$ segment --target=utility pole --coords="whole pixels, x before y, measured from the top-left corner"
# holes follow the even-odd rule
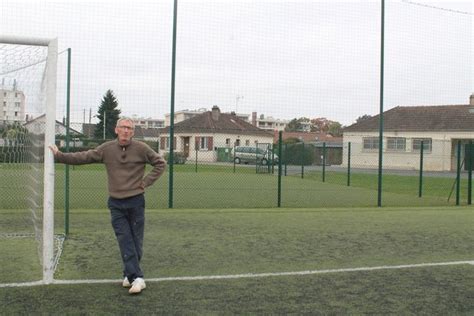
[[[106,137],[106,111],[104,108],[104,114],[103,129],[103,138],[105,141]]]
[[[239,100],[244,98],[245,97],[241,95],[237,95],[236,98],[236,106],[235,111],[237,115],[238,109],[238,104]]]

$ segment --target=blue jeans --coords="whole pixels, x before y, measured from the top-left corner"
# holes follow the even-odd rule
[[[121,199],[116,199],[109,196],[108,203],[108,207],[111,213],[111,221],[119,246],[123,263],[123,273],[131,283],[138,277],[143,277],[143,273],[140,267],[140,262],[143,252],[144,225],[145,219],[144,213],[145,205],[144,195],[140,194],[129,198]]]

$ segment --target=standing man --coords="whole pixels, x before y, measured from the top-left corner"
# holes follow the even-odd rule
[[[145,188],[152,185],[164,172],[166,165],[165,160],[145,143],[138,141],[132,140],[134,133],[134,122],[129,118],[119,118],[115,130],[118,139],[106,142],[94,149],[86,151],[73,153],[62,153],[55,145],[49,146],[52,151],[57,162],[74,165],[79,165],[93,163],[104,163],[107,171],[109,196],[108,205],[111,215],[111,221],[119,246],[122,258],[124,279],[122,286],[129,289],[130,294],[140,293],[146,286],[140,264],[143,252],[144,222],[144,210],[145,206],[144,193]],[[145,177],[145,167],[147,163],[154,167]]]

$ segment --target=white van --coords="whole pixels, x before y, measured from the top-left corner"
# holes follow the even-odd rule
[[[266,165],[272,160],[272,153],[270,150],[257,147],[243,146],[238,146],[233,149],[231,154],[236,164],[244,163],[246,164],[251,163],[255,163],[259,164]],[[278,156],[273,153],[273,158],[275,163],[279,162],[278,161]]]

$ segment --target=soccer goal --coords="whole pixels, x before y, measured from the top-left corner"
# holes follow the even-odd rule
[[[56,39],[48,39],[6,36],[0,34],[0,175],[0,185],[2,193],[0,199],[1,224],[0,243],[6,242],[12,249],[8,250],[12,258],[19,253],[30,251],[33,247],[19,240],[32,239],[36,253],[31,260],[38,263],[38,272],[44,284],[52,283],[55,263],[54,208],[54,158],[47,145],[55,143],[55,121],[58,43]]]

